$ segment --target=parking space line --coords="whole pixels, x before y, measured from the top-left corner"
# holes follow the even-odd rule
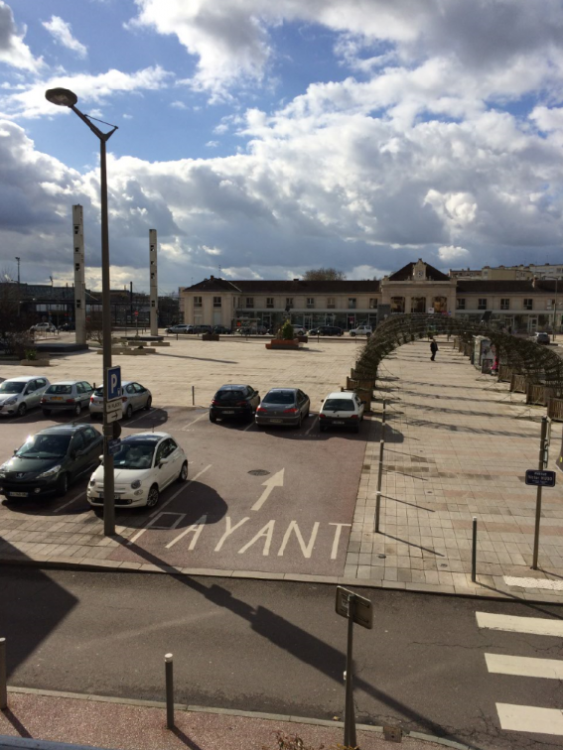
[[[188,423],[182,427],[182,431],[188,431],[191,426],[200,420],[207,417],[209,412],[205,412],[205,413],[201,415],[191,422]]]
[[[318,415],[315,415],[312,423],[310,427],[306,430],[305,434],[308,435],[309,435],[318,420]]]
[[[54,511],[55,513],[59,513],[60,512],[67,507],[72,504],[77,500],[85,496],[86,495],[86,491],[84,491]]]
[[[243,430],[243,431],[247,431],[248,430],[255,425],[254,420],[248,424]]]
[[[151,515],[153,516],[162,511],[162,509],[175,499],[178,495],[192,483],[194,482],[208,470],[213,465],[208,465],[197,474],[194,478],[190,480],[185,484],[164,503],[161,505],[159,510],[152,513]]]
[[[166,549],[170,549],[179,541],[189,533],[194,533],[194,538],[193,538],[189,548],[191,551],[195,546],[197,540],[207,521],[207,514],[203,514],[194,524],[191,525],[170,542],[166,545]]]

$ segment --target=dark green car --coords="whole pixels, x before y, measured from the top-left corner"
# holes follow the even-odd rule
[[[64,496],[70,484],[76,480],[87,476],[98,466],[103,449],[103,438],[99,431],[90,425],[72,424],[51,427],[29,436],[25,443],[15,452],[13,457],[0,466],[0,493],[9,499],[35,497],[39,498],[50,495]]]

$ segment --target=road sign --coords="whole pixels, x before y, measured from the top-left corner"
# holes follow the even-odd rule
[[[554,487],[556,482],[556,475],[554,471],[542,470],[527,470],[525,474],[525,484],[542,487]]]
[[[108,447],[110,454],[114,455],[119,452],[119,451],[121,447],[121,440],[119,439],[117,440],[110,440],[108,443]]]
[[[119,412],[122,408],[122,403],[121,398],[118,398],[113,400],[105,402],[106,413],[109,414],[115,412]]]
[[[337,586],[336,593],[336,613],[346,618],[349,618],[349,608],[350,598],[353,596],[355,600],[353,622],[371,630],[372,626],[372,604],[370,600],[340,586]]]
[[[106,421],[108,424],[114,422],[118,421],[122,416],[122,411],[113,411],[115,412],[110,412],[106,413]]]
[[[108,401],[112,401],[121,397],[121,369],[119,365],[111,368],[108,367],[105,388],[106,386],[106,396]]]

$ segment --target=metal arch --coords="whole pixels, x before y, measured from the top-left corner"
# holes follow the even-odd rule
[[[514,336],[483,322],[474,322],[447,316],[424,314],[400,314],[389,317],[378,326],[365,345],[356,364],[355,371],[360,378],[373,379],[377,377],[378,366],[382,359],[399,346],[424,337],[430,332],[434,335],[446,335],[459,337],[467,343],[471,342],[474,336],[480,335],[488,338],[494,346],[499,361],[526,377],[528,382],[535,385],[542,385],[553,389],[553,396],[559,398],[563,396],[563,360],[552,350],[534,342]]]

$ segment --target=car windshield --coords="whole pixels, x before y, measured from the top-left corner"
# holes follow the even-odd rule
[[[5,393],[15,394],[23,392],[26,384],[25,382],[17,381],[4,381],[0,386],[0,393]]]
[[[71,435],[37,434],[39,435],[29,437],[21,448],[15,454],[17,457],[29,459],[39,459],[60,458],[66,455],[69,445],[71,439]]]
[[[241,391],[235,390],[225,390],[223,391],[218,391],[215,396],[215,400],[223,402],[226,402],[242,400],[246,397]]]
[[[136,440],[135,441],[123,442],[119,451],[114,457],[114,467],[121,469],[146,469],[151,468],[156,442],[143,442]]]
[[[294,392],[290,391],[273,391],[275,392],[270,392],[264,397],[263,402],[266,403],[287,404],[291,404],[295,403],[295,396]]]
[[[350,399],[327,399],[323,407],[323,411],[354,411],[354,402]]]
[[[72,393],[72,385],[52,385],[47,389],[46,394],[68,394]]]

